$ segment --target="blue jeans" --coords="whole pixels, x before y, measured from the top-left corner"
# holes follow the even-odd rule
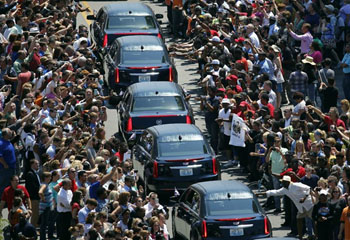
[[[11,177],[15,174],[15,169],[10,168],[4,169],[6,168],[2,168],[1,170],[0,168],[0,196],[2,196],[2,194],[5,188],[10,185],[11,179],[10,181]]]
[[[41,213],[39,217],[40,217],[40,240],[42,240],[49,239],[47,238],[46,237],[46,230],[48,227],[48,234],[49,238],[51,237],[53,236],[53,230],[54,229],[50,228],[50,221],[52,213],[51,209],[50,208],[46,208],[43,213]]]
[[[350,73],[346,73],[345,75],[344,73],[343,83],[343,87],[344,95],[346,99],[350,100]]]
[[[211,119],[205,118],[206,127],[209,135],[210,135],[210,143],[212,147],[215,152],[216,154],[218,150],[218,146],[219,130],[219,126],[215,120],[213,119]]]
[[[308,235],[311,236],[312,236],[313,232],[313,220],[311,218],[307,217],[306,216],[305,221]]]
[[[281,185],[279,179],[275,176],[272,175],[272,180],[274,189],[276,189],[276,190],[281,188]],[[281,200],[280,202],[281,197],[276,196],[274,197],[275,207],[277,209],[281,209]]]
[[[315,94],[316,88],[314,83],[310,84],[308,84],[308,96],[310,100],[310,102],[311,100],[314,105],[316,97]]]

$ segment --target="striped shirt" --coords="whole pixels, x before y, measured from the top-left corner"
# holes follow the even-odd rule
[[[40,200],[39,207],[39,215],[44,212],[46,208],[49,208],[51,211],[53,208],[53,196],[52,191],[48,184],[44,184],[46,185],[46,187],[44,191],[44,201]]]

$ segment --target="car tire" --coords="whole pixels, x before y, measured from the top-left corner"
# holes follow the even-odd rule
[[[175,222],[174,224],[174,219],[175,217],[173,213],[172,216],[172,238],[173,240],[182,239],[178,233],[176,231]]]

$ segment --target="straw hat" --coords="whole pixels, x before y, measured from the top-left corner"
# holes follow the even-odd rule
[[[305,64],[307,64],[307,63],[312,65],[316,65],[317,64],[313,61],[313,57],[309,56],[306,57],[306,58],[301,61]]]

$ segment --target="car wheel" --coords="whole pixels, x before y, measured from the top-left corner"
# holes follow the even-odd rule
[[[177,233],[174,220],[175,218],[174,213],[172,216],[172,236],[173,236],[172,238],[173,240],[182,239],[178,233]]]

